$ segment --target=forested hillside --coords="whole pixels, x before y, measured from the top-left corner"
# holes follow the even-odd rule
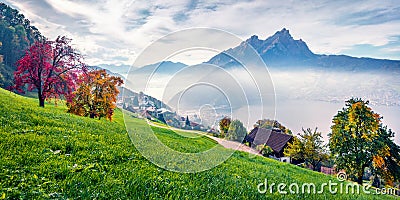
[[[22,14],[3,3],[0,3],[0,87],[6,88],[12,84],[13,78],[13,74],[16,68],[15,64],[24,53],[27,48],[28,47],[37,40],[39,40],[43,37],[37,28],[31,25],[30,21]]]

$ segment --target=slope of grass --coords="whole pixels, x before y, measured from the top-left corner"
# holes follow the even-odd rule
[[[25,98],[0,89],[0,198],[15,199],[96,199],[233,199],[368,199],[391,198],[387,196],[369,195],[333,195],[326,189],[324,194],[303,194],[283,195],[278,193],[276,188],[272,194],[259,194],[256,186],[267,178],[269,183],[314,183],[318,185],[331,181],[337,181],[335,177],[327,176],[287,164],[260,157],[250,157],[247,153],[237,152],[222,164],[210,170],[199,173],[176,173],[159,168],[144,158],[136,149],[132,143],[125,129],[122,112],[117,110],[115,114],[114,121],[96,120],[75,116],[65,113],[66,107],[47,104],[45,108],[39,108],[35,99]],[[171,148],[183,152],[201,152],[216,146],[222,151],[230,152],[204,136],[191,138],[184,137],[166,129],[152,127],[158,139]],[[146,126],[146,122],[132,117],[131,122],[138,128]]]

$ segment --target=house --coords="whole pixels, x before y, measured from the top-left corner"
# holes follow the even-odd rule
[[[190,125],[191,126],[193,130],[204,130],[205,129],[203,125],[199,123],[195,122],[192,122],[191,120]]]
[[[200,125],[201,124],[191,121],[190,122],[190,126],[192,127],[196,127]]]
[[[320,169],[321,173],[323,173],[328,175],[332,175],[336,174],[336,171],[334,167],[330,168],[331,167],[327,167],[321,166],[321,171]]]
[[[273,156],[274,157],[283,162],[290,162],[290,158],[286,157],[284,157],[284,150],[287,146],[289,142],[292,142],[293,138],[293,136],[284,133],[283,134],[281,130],[277,129],[270,129],[260,128],[256,127],[245,137],[243,143],[248,142],[250,145],[250,147],[255,148],[259,145],[264,145],[264,144],[270,147],[274,151]]]

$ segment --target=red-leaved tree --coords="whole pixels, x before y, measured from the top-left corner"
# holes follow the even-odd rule
[[[14,80],[15,84],[13,88],[19,92],[23,93],[26,85],[28,91],[37,91],[39,102],[39,106],[44,107],[44,101],[53,98],[57,99],[63,96],[69,101],[70,95],[75,89],[77,80],[80,73],[86,70],[86,65],[82,62],[83,58],[80,53],[71,46],[71,40],[64,36],[63,37],[59,36],[55,41],[44,40],[35,42],[26,52],[24,56],[17,62],[17,69],[14,75]]]

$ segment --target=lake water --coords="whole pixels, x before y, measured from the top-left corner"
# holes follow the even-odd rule
[[[281,99],[277,98],[275,106],[266,107],[262,108],[261,106],[244,106],[238,109],[232,110],[229,108],[216,109],[213,113],[217,114],[217,117],[212,117],[208,116],[204,117],[203,121],[213,121],[214,126],[218,126],[218,120],[224,116],[229,116],[242,121],[249,131],[253,128],[254,123],[258,120],[262,118],[276,119],[277,120],[292,131],[294,135],[301,132],[303,127],[305,129],[318,127],[318,131],[322,132],[325,141],[328,142],[328,137],[327,136],[330,131],[331,122],[333,118],[345,105],[344,100],[343,103],[339,103],[311,100],[295,100]],[[382,122],[395,132],[395,142],[400,145],[400,126],[399,122],[400,110],[400,106],[369,105],[373,111],[380,114],[383,118]],[[195,114],[199,115],[199,110],[194,107],[186,107],[184,115],[188,115],[192,117]],[[263,110],[265,112],[257,112]]]
[[[264,82],[256,87],[253,84],[253,80],[246,71],[235,69],[230,69],[226,71],[217,71],[213,68],[207,71],[205,65],[172,75],[156,74],[148,81],[144,75],[137,75],[132,79],[135,84],[142,78],[146,80],[140,81],[146,84],[146,88],[132,88],[136,91],[142,91],[159,99],[166,103],[183,116],[201,115],[202,110],[209,110],[202,121],[212,121],[215,126],[223,115],[239,119],[250,129],[257,120],[264,118],[276,119],[296,134],[302,131],[302,128],[313,128],[318,127],[327,141],[332,119],[345,105],[345,101],[353,97],[358,97],[371,102],[370,106],[373,111],[383,116],[383,123],[396,133],[395,138],[396,143],[400,145],[400,126],[399,122],[400,110],[400,71],[387,72],[375,71],[364,71],[360,72],[346,71],[336,71],[321,69],[276,69],[270,71],[270,75],[261,73],[257,74]],[[262,94],[263,96],[261,104],[254,103]],[[274,94],[277,98],[274,104]],[[260,107],[262,103],[266,107]]]
[[[318,127],[318,130],[323,133],[325,140],[327,140],[327,135],[330,131],[331,122],[333,118],[337,113],[340,110],[345,106],[344,103],[336,103],[319,101],[303,100],[278,100],[276,107],[276,119],[292,130],[295,133],[301,132],[302,128],[313,128]],[[392,106],[370,105],[373,111],[383,116],[383,123],[395,132],[395,142],[400,145],[400,126],[399,122],[400,110],[400,106]]]

